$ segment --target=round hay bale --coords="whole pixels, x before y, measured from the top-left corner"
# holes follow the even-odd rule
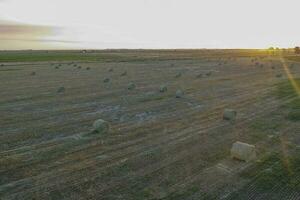
[[[175,96],[177,98],[182,98],[184,96],[184,92],[181,90],[177,90]]]
[[[231,109],[225,109],[223,115],[223,119],[225,120],[229,120],[230,121],[235,120],[237,113],[235,110]]]
[[[57,91],[57,93],[64,93],[65,92],[65,88],[64,87],[60,87]]]
[[[80,69],[83,67],[79,66],[76,68]]]
[[[140,96],[139,101],[142,102],[146,102],[156,98],[157,97],[157,93],[152,91],[148,91],[150,92],[147,92],[143,95]]]
[[[87,66],[86,70],[90,70],[92,68],[88,67]]]
[[[133,90],[137,87],[136,86],[135,84],[131,82],[131,83],[128,84],[128,90]]]
[[[161,85],[159,91],[162,93],[167,92],[167,90],[168,90],[166,85]]]
[[[36,72],[30,72],[32,73],[29,75],[34,76],[36,75]]]
[[[196,78],[202,78],[203,75],[202,74],[198,74],[197,76],[196,74]]]
[[[126,76],[127,75],[127,71],[125,71],[120,75],[122,76]]]
[[[106,78],[102,81],[105,83],[106,83],[110,82],[110,78]]]
[[[206,76],[211,76],[212,72],[210,71],[206,73]]]
[[[56,66],[55,69],[59,69],[59,66]]]
[[[256,159],[256,154],[255,147],[256,146],[245,143],[244,143],[237,141],[232,145],[231,152],[231,156],[232,158],[247,162],[252,161]]]
[[[100,134],[104,134],[108,132],[110,127],[109,124],[109,123],[102,119],[97,119],[99,120],[94,121],[93,126],[93,132],[99,133]]]
[[[178,78],[182,76],[182,74],[183,73],[179,72],[175,75],[175,78]]]

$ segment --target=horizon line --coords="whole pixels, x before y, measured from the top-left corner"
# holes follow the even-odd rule
[[[73,48],[59,49],[61,48],[55,49],[29,49],[31,48],[25,49],[0,49],[0,51],[95,51],[114,50],[270,50],[271,47],[267,48],[102,48],[104,49],[98,48]],[[273,51],[280,50],[291,50],[295,48],[296,46],[294,47],[282,48],[278,48],[274,47]]]

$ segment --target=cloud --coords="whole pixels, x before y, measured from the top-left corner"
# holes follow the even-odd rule
[[[74,41],[64,40],[48,39],[14,39],[16,38],[12,39],[1,39],[0,37],[0,40],[11,41],[9,40],[14,41],[19,41],[34,42],[49,43],[49,42],[52,43],[52,42],[55,43],[72,43],[70,44],[77,43],[81,43],[78,41]]]
[[[46,48],[51,48],[51,44],[59,48],[59,44],[74,44],[78,42],[76,41],[68,40],[57,37],[63,28],[51,26],[32,25],[28,24],[17,23],[12,21],[8,21],[0,20],[0,49],[17,49]]]
[[[28,37],[37,38],[41,36],[45,36],[53,34],[54,32],[55,27],[47,26],[32,25],[24,24],[17,23],[8,21],[0,21],[0,37],[1,39],[6,38],[16,38]]]

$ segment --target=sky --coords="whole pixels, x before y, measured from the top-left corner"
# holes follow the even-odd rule
[[[201,48],[267,48],[271,46],[283,48],[300,45],[300,35],[299,16],[300,0],[295,0],[0,0],[0,50],[23,49],[110,49],[115,48],[142,49]]]

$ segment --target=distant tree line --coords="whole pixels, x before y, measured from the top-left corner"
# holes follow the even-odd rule
[[[300,54],[300,47],[298,46],[294,48],[295,54]]]
[[[270,47],[268,50],[274,54],[275,52],[282,51],[284,52],[285,51],[290,49],[281,49],[277,47],[278,48]],[[294,49],[294,53],[296,54],[300,54],[300,47],[298,46],[297,45]]]

